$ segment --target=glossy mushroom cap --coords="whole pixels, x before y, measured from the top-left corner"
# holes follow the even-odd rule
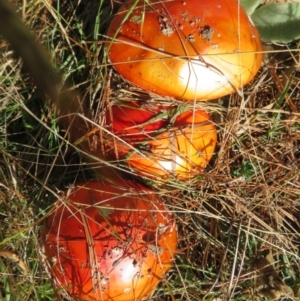
[[[107,46],[109,59],[116,70],[126,79],[134,84],[154,93],[190,101],[199,100],[209,100],[224,96],[236,91],[251,81],[261,66],[262,56],[260,52],[262,48],[258,31],[239,4],[237,0],[172,0],[168,1],[140,0],[136,5],[136,0],[130,0],[121,6],[118,12],[112,20],[107,33],[110,38]]]
[[[177,241],[177,231],[172,214],[171,214],[153,192],[140,185],[125,181],[118,181],[114,184],[92,182],[85,184],[78,184],[57,210],[47,219],[42,234],[42,241],[47,260],[48,269],[54,280],[55,285],[69,296],[76,300],[101,301],[125,301],[140,300],[151,293],[169,270],[174,259]]]
[[[178,107],[172,106],[165,107],[159,106],[152,106],[151,103],[128,102],[114,104],[107,113],[107,129],[112,132],[112,135],[102,140],[108,160],[118,160],[120,164],[130,169],[135,174],[154,180],[189,180],[199,175],[206,167],[213,155],[215,150],[217,139],[217,133],[216,128],[208,113],[201,109],[193,109],[182,106]]]

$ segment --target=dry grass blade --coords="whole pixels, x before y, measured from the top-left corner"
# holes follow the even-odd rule
[[[17,254],[11,251],[3,249],[0,248],[0,256],[7,258],[12,261],[16,264],[17,264],[19,268],[23,271],[23,276],[26,280],[28,273],[28,268],[26,264],[25,264],[23,260],[21,260]]]

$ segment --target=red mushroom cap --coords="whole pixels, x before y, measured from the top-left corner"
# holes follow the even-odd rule
[[[184,99],[189,101],[214,99],[231,93],[249,83],[256,74],[261,65],[262,57],[261,51],[262,47],[258,31],[239,4],[238,0],[171,0],[165,1],[147,0],[130,0],[123,4],[111,22],[107,34],[110,38],[108,45],[108,56],[115,69],[127,80],[149,91],[165,96]]]
[[[52,215],[47,218],[42,234],[42,242],[47,259],[48,269],[53,277],[55,284],[70,296],[77,300],[100,301],[108,300],[121,301],[140,300],[151,293],[171,267],[174,257],[177,241],[177,231],[172,215],[153,192],[140,185],[125,181],[114,184],[107,184],[96,182],[77,185],[72,192]]]
[[[152,109],[139,102],[126,102],[113,105],[107,113],[107,129],[112,132],[112,135],[103,139],[103,146],[105,150],[107,159],[112,160],[118,160],[124,167],[128,166],[133,173],[150,179],[159,180],[170,180],[168,179],[188,180],[198,176],[206,167],[213,155],[215,150],[217,139],[217,133],[215,125],[212,121],[208,113],[201,109],[195,109],[171,106],[162,108],[158,106]]]

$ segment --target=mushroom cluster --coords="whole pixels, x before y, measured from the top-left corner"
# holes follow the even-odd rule
[[[114,69],[126,80],[144,90],[149,96],[149,100],[133,98],[124,100],[116,99],[105,109],[96,141],[88,141],[93,147],[92,154],[118,164],[124,170],[140,178],[162,183],[195,179],[207,166],[214,153],[217,141],[217,131],[210,115],[200,106],[198,101],[215,99],[235,92],[251,81],[258,71],[262,61],[260,37],[257,30],[236,0],[129,0],[122,5],[111,21],[108,30],[107,54]],[[173,215],[153,190],[135,182],[124,180],[120,177],[109,180],[78,184],[58,201],[58,209],[47,218],[42,234],[42,239],[48,271],[56,285],[68,296],[76,300],[99,301],[124,301],[141,300],[149,295],[170,269],[176,252],[177,240],[177,231]],[[159,95],[164,101],[160,102],[150,99],[153,94]]]
[[[131,173],[152,180],[190,180],[198,176],[206,167],[214,153],[217,139],[216,129],[209,114],[200,107],[198,101],[212,100],[229,94],[238,90],[251,81],[258,71],[262,62],[261,43],[258,31],[242,8],[237,0],[181,0],[161,1],[129,0],[122,4],[109,25],[107,35],[109,39],[107,46],[108,57],[113,67],[123,78],[151,95],[154,93],[165,100],[163,104],[156,101],[131,100],[123,102],[118,100],[107,110],[105,127],[112,134],[104,139],[98,139],[101,143],[101,153],[107,160],[114,161]]]

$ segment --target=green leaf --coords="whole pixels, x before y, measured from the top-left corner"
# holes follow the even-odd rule
[[[251,15],[255,10],[261,3],[261,0],[240,0],[240,3],[248,15]]]
[[[273,3],[271,4],[267,4],[262,6],[253,13],[251,17],[253,21],[257,27],[261,35],[261,39],[265,41],[272,42],[288,43],[296,39],[300,38],[300,3],[296,3],[278,4]]]

